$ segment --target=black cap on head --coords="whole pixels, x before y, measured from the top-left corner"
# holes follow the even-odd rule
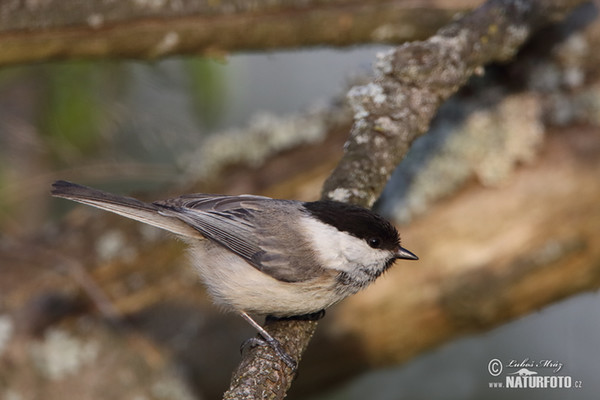
[[[362,207],[345,203],[333,201],[316,201],[304,203],[305,207],[312,216],[325,223],[365,241],[372,247],[386,250],[395,251],[399,248],[400,242],[399,234],[394,226],[382,217],[367,209]]]

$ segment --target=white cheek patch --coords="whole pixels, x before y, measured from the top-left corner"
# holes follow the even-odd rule
[[[342,271],[351,272],[357,267],[377,268],[383,266],[389,258],[389,252],[384,250],[376,249],[371,248],[364,240],[355,237],[347,233],[342,232],[331,226],[323,223],[313,218],[303,218],[301,221],[301,227],[305,234],[311,241],[319,259],[323,265]]]

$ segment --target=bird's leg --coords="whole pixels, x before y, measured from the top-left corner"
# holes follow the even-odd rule
[[[239,311],[241,317],[245,319],[249,324],[255,328],[264,339],[264,340],[278,355],[284,362],[287,366],[294,370],[296,369],[297,365],[296,361],[288,354],[284,350],[280,342],[272,336],[259,324],[255,321],[244,311]],[[255,339],[254,342],[259,339]]]

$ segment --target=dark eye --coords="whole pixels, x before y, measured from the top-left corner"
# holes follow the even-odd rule
[[[375,237],[367,239],[367,242],[370,247],[375,248],[375,249],[380,248],[381,244],[381,240],[379,238]]]

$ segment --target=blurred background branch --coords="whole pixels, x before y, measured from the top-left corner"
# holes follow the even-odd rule
[[[114,2],[101,0],[89,2],[51,0],[42,2],[0,3],[0,65],[50,60],[123,58],[149,60],[167,56],[187,54],[219,56],[232,51],[250,51],[326,45],[345,46],[363,43],[395,43],[424,38],[432,34],[459,12],[465,11],[477,5],[477,0],[452,1],[448,0],[377,1],[368,3],[352,0],[320,1],[254,1],[250,3],[231,0],[213,2],[177,1],[141,1],[133,0]]]

